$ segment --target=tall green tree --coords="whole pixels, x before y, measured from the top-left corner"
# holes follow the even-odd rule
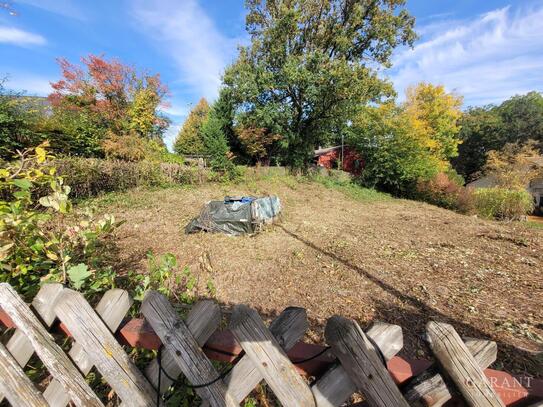
[[[405,0],[278,0],[274,1],[248,0],[247,29],[251,37],[251,46],[241,48],[237,61],[225,71],[224,83],[231,92],[237,114],[236,121],[243,122],[245,117],[251,116],[251,121],[268,130],[270,135],[282,135],[282,145],[286,163],[292,167],[305,167],[311,162],[313,149],[344,129],[360,107],[370,102],[377,102],[394,94],[391,84],[378,76],[378,66],[390,67],[392,50],[399,45],[411,45],[416,36],[413,30],[414,19],[404,8]]]
[[[494,105],[471,108],[464,112],[459,122],[461,129],[459,135],[461,142],[458,148],[459,155],[452,160],[453,166],[459,173],[463,175],[468,182],[473,180],[483,168],[486,162],[488,152],[492,150],[499,150],[503,145],[502,135],[503,127],[502,119]]]
[[[539,143],[539,147],[543,147],[543,94],[539,92],[533,91],[523,95],[518,95],[511,98],[502,103],[497,109],[503,123],[502,134],[505,143],[525,143],[529,140],[533,140]]]
[[[229,145],[229,149],[236,155],[241,154],[241,146],[234,129],[235,111],[235,103],[233,99],[231,90],[222,86],[219,92],[219,96],[213,104],[213,108],[214,114],[217,120],[220,121],[220,125],[223,133]]]
[[[207,120],[202,124],[201,131],[205,154],[210,156],[210,165],[215,170],[227,172],[233,170],[233,165],[230,159],[229,154],[230,151],[226,137],[223,131],[222,124],[220,117],[220,112],[216,111],[215,106],[210,110]]]
[[[526,94],[514,96],[497,106],[493,105],[469,109],[464,113],[460,123],[461,127],[460,136],[462,143],[459,147],[459,156],[453,162],[454,168],[468,180],[478,177],[486,164],[489,151],[499,151],[508,143],[518,144],[522,145],[531,140],[535,141],[535,145],[541,152],[543,147],[543,95],[538,92],[530,92]]]
[[[372,106],[364,108],[355,119],[349,131],[348,143],[362,153],[364,164],[364,169],[361,175],[361,180],[364,185],[402,196],[410,196],[414,190],[417,181],[430,179],[443,169],[443,163],[440,156],[431,150],[419,133],[417,125],[403,107],[395,105],[392,101],[378,106]]]
[[[205,98],[201,98],[194,108],[192,109],[180,130],[174,142],[174,151],[179,154],[185,155],[186,154],[193,155],[191,154],[205,154],[205,148],[203,135],[201,130],[203,125],[207,120],[210,110],[210,106]]]

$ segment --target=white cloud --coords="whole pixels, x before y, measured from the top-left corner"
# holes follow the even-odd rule
[[[156,44],[171,57],[179,70],[179,76],[177,82],[187,87],[191,93],[213,99],[217,96],[221,74],[226,64],[230,62],[236,48],[235,41],[223,35],[196,0],[172,1],[161,1],[155,0],[147,1],[139,0],[134,3],[132,11],[139,27],[155,40]]]
[[[178,117],[184,117],[188,115],[190,108],[189,110],[189,106],[187,103],[186,105],[173,103],[169,106],[165,107],[161,109],[166,114]]]
[[[4,85],[10,89],[19,92],[23,92],[27,95],[34,96],[48,96],[52,91],[49,79],[44,77],[32,74],[20,73],[20,72],[14,75],[7,73],[7,81]],[[0,72],[4,72],[4,70],[0,70]]]
[[[81,20],[85,20],[86,16],[84,12],[75,6],[75,2],[68,0],[18,0],[17,3],[22,3],[34,7],[39,8],[46,11],[67,17]]]
[[[465,97],[465,105],[478,105],[490,103],[498,103],[513,95],[533,90],[543,91],[543,6],[515,10],[509,7],[498,9],[481,15],[474,19],[463,21],[443,21],[422,27],[422,40],[412,49],[403,49],[394,57],[394,68],[390,74],[398,92],[402,95],[406,87],[421,81],[444,84],[448,90],[454,90]]]
[[[173,144],[178,133],[182,125],[183,124],[171,124],[164,134],[163,139],[167,147],[170,151],[173,151]]]
[[[17,45],[21,46],[36,45],[42,45],[46,44],[46,40],[43,36],[29,32],[13,27],[0,26],[0,43],[5,43]]]

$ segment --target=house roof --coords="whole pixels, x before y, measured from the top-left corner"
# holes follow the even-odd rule
[[[336,146],[324,148],[320,148],[314,151],[314,155],[316,156],[328,153],[329,152],[334,151],[341,148],[342,146],[340,145],[338,146]],[[344,147],[346,147],[345,145]]]
[[[541,156],[537,157],[529,158],[529,162],[530,161],[534,164],[539,167],[543,167],[543,156]]]
[[[497,186],[497,181],[495,177],[491,175],[487,175],[489,176],[484,176],[473,181],[467,184],[466,186],[476,188],[491,188]]]

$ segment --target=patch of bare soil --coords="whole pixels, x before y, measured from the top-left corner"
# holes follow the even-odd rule
[[[211,279],[216,287],[216,299],[226,307],[243,302],[271,317],[291,305],[306,307],[312,326],[308,340],[323,343],[323,329],[327,318],[337,313],[355,319],[365,326],[377,319],[397,324],[404,328],[405,346],[402,353],[411,357],[425,357],[426,346],[422,338],[426,323],[432,319],[451,322],[461,335],[496,340],[500,353],[495,367],[542,377],[543,323],[543,230],[527,227],[520,223],[500,223],[461,215],[423,203],[394,199],[372,202],[357,201],[336,190],[328,189],[318,183],[301,183],[276,180],[229,187],[212,185],[186,190],[134,191],[123,195],[126,203],[116,202],[105,209],[128,222],[119,230],[122,261],[133,269],[146,271],[145,252],[150,249],[156,254],[173,252],[183,266],[188,264],[202,286]],[[184,235],[183,228],[206,201],[229,195],[277,194],[282,200],[284,211],[282,222],[255,236],[233,237],[217,234]]]

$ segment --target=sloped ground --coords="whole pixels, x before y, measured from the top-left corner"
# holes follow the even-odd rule
[[[528,227],[521,223],[500,223],[464,216],[426,204],[371,195],[367,200],[364,194],[355,199],[336,189],[329,189],[318,183],[298,182],[291,178],[285,177],[233,185],[207,185],[196,188],[130,192],[96,199],[102,209],[128,221],[119,231],[120,266],[146,272],[145,253],[150,249],[156,254],[170,252],[176,255],[181,265],[188,265],[199,282],[200,293],[204,293],[207,282],[211,280],[216,288],[215,298],[227,308],[235,303],[245,303],[272,317],[290,304],[306,308],[313,325],[307,339],[322,343],[325,320],[334,313],[357,319],[364,326],[374,319],[400,324],[404,328],[405,347],[402,353],[411,357],[424,357],[425,345],[422,337],[426,322],[431,319],[450,321],[462,335],[496,340],[501,354],[495,367],[542,377],[543,321],[543,229]],[[253,237],[233,237],[211,234],[184,235],[183,228],[206,201],[229,195],[267,194],[279,194],[284,206],[282,222]]]

